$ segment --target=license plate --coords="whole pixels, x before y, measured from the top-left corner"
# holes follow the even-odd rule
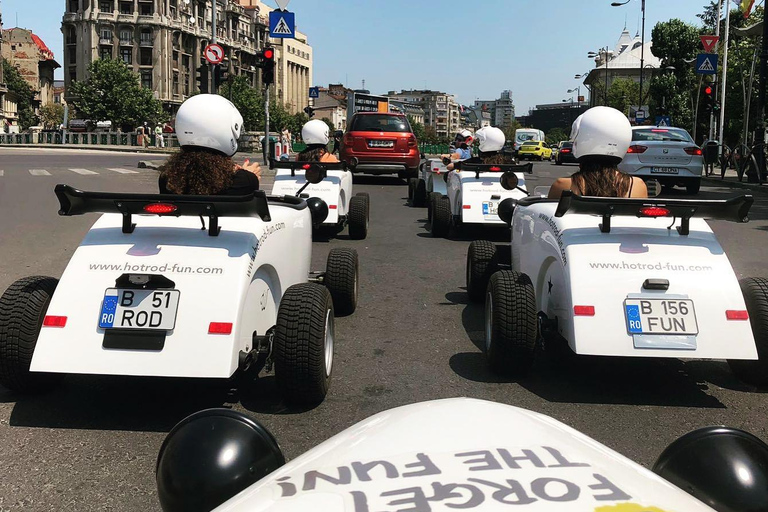
[[[376,140],[371,140],[369,142],[368,141],[369,147],[382,148],[390,148],[394,146],[394,141]]]
[[[666,167],[651,167],[651,173],[656,174],[678,174],[679,170],[678,168]]]
[[[99,318],[99,327],[103,329],[138,329],[170,331],[174,329],[180,293],[180,290],[139,290],[110,288],[106,290]]]
[[[693,301],[688,299],[626,299],[624,304],[628,334],[690,335],[698,335],[698,330]]]
[[[497,213],[498,203],[494,202],[483,202],[483,215],[497,215]]]

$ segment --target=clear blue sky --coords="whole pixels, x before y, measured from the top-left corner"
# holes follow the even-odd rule
[[[610,7],[611,0],[480,0],[472,2],[453,0],[292,0],[287,8],[295,13],[299,30],[306,33],[314,51],[314,84],[343,83],[358,89],[363,81],[373,93],[412,88],[431,88],[454,94],[461,103],[468,104],[477,99],[494,99],[505,89],[511,89],[518,115],[523,115],[536,104],[558,102],[567,97],[566,91],[579,85],[573,76],[594,67],[594,62],[586,57],[588,51],[607,45],[614,46],[626,22],[632,36],[639,29],[641,0],[632,0],[624,7]],[[53,50],[58,62],[62,62],[62,34],[59,30],[66,0],[0,0],[5,29],[18,25],[33,30]],[[646,39],[657,22],[678,18],[698,25],[697,15],[710,0],[646,0]]]

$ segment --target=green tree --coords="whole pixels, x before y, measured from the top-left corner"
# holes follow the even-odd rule
[[[425,128],[423,124],[416,122],[414,118],[411,115],[407,116],[409,123],[416,138],[418,142],[425,142],[426,133],[425,132]]]
[[[511,122],[510,126],[506,127],[503,131],[507,140],[514,140],[514,134],[516,130],[522,128],[521,123],[515,119]]]
[[[630,107],[637,104],[639,100],[639,83],[631,79],[621,78],[616,78],[610,85],[608,92],[608,105],[622,112],[629,117],[630,114]]]
[[[96,121],[110,120],[113,127],[135,126],[145,121],[155,124],[165,118],[160,101],[154,98],[153,91],[141,86],[139,75],[133,72],[120,60],[94,60],[88,67],[88,78],[84,81],[73,82],[70,89],[73,105],[84,118]]]
[[[549,131],[549,132],[546,136],[546,142],[551,145],[555,145],[560,142],[564,140],[568,140],[570,138],[563,129],[559,127],[555,127]]]
[[[333,124],[332,120],[324,116],[321,120],[326,123],[326,124],[329,128],[329,132],[332,138],[334,133],[336,130],[336,128]]]
[[[34,92],[16,68],[9,63],[5,58],[2,62],[4,77],[8,90],[16,94],[18,99],[17,101],[19,124],[22,130],[26,130],[31,126],[36,125],[38,121],[37,117],[32,106],[34,96]]]
[[[431,144],[434,144],[440,142],[435,128],[430,125],[426,125],[424,129],[424,142]]]
[[[58,128],[63,123],[64,113],[64,107],[60,104],[50,104],[39,108],[39,114],[40,120],[44,127],[45,128]]]
[[[253,89],[245,75],[239,75],[234,77],[231,81],[227,81],[219,90],[219,94],[230,99],[240,112],[243,117],[243,123],[245,131],[252,131],[263,130],[265,122],[264,117],[264,99],[257,89]]]

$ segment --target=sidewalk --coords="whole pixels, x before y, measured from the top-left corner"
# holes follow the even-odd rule
[[[702,176],[702,185],[707,186],[724,186],[739,189],[752,191],[752,192],[768,194],[768,183],[761,185],[757,183],[747,183],[748,177],[744,174],[743,180],[739,183],[737,171],[733,169],[727,169],[724,179],[720,177],[720,168],[715,168],[715,174],[708,176]]]

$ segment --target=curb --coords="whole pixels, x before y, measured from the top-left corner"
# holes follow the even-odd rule
[[[723,186],[736,189],[747,190],[758,193],[764,194],[768,194],[768,185],[763,185],[724,180],[720,178],[702,176],[702,182],[714,186]]]
[[[172,150],[166,149],[146,148],[142,148],[135,146],[114,146],[82,145],[41,144],[1,144],[0,148],[17,148],[40,149],[49,149],[82,150],[118,152],[139,153],[171,154],[176,148]]]

